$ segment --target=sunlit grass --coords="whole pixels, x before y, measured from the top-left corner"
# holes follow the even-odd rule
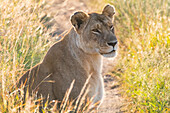
[[[69,95],[73,87],[74,81],[70,86],[63,100],[59,109],[57,105],[59,101],[56,100],[51,102],[47,101],[42,108],[42,98],[37,98],[37,94],[32,94],[32,97],[29,97],[26,93],[25,103],[24,100],[24,94],[23,87],[17,88],[13,87],[18,79],[29,69],[34,66],[42,60],[47,51],[54,42],[52,38],[49,34],[48,29],[46,25],[41,23],[42,22],[46,22],[45,17],[42,13],[44,12],[44,8],[47,4],[47,2],[43,0],[1,0],[0,3],[0,112],[6,113],[23,112],[25,113],[36,112],[38,113],[40,108],[42,112],[46,113],[46,112],[50,111],[58,113],[61,112],[71,112],[69,111],[76,112],[77,109],[79,113],[82,112],[92,110],[92,100],[87,101],[86,105],[84,105],[85,98],[88,90],[84,91],[88,86],[84,85],[85,88],[81,91],[83,95],[80,95],[78,100],[70,101],[69,99]],[[54,107],[49,107],[50,104]],[[44,17],[43,21],[41,17]],[[88,83],[88,79],[87,81],[86,85]]]
[[[40,0],[35,2],[36,1],[30,0],[23,1],[21,0],[1,0],[0,3],[0,96],[0,112],[16,112],[19,107],[19,106],[23,106],[22,103],[22,97],[17,96],[17,98],[15,93],[9,94],[11,87],[15,84],[17,79],[25,72],[24,70],[28,69],[37,63],[41,61],[42,58],[46,52],[49,47],[51,43],[48,39],[49,38],[48,34],[43,32],[43,27],[41,23],[39,21],[42,10],[43,12],[42,6],[43,6],[45,2]],[[38,105],[35,105],[35,101],[34,100],[30,98],[26,104],[27,107],[22,111],[35,111]]]
[[[131,100],[128,108],[128,112],[136,112],[134,111],[143,112],[167,112],[170,107],[170,85],[169,50],[170,41],[169,20],[170,20],[168,10],[168,0],[142,0],[144,1],[136,0],[125,0],[121,2],[118,0],[109,0],[109,2],[115,6],[116,12],[115,20],[116,34],[120,41],[119,46],[120,44],[119,55],[119,60],[118,64],[115,69],[120,69],[124,72],[121,75],[123,82],[123,88],[125,88],[125,96]],[[116,71],[115,73],[121,73]]]

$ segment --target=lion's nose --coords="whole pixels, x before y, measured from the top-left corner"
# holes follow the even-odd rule
[[[119,42],[117,41],[114,41],[107,43],[108,45],[113,47],[114,49],[115,45]]]

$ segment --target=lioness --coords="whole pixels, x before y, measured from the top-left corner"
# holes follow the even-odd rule
[[[75,13],[71,16],[71,22],[74,27],[66,34],[62,40],[56,43],[50,48],[42,62],[26,72],[19,80],[18,87],[19,87],[23,84],[28,87],[24,88],[26,93],[27,88],[30,94],[36,91],[38,96],[42,95],[44,97],[44,101],[46,101],[48,96],[49,101],[54,100],[62,100],[66,92],[73,80],[75,80],[74,86],[69,97],[72,99],[76,99],[80,93],[81,90],[87,78],[91,76],[88,83],[89,87],[89,91],[87,94],[87,98],[92,98],[94,96],[93,103],[99,102],[101,103],[103,96],[104,90],[103,81],[101,73],[102,65],[102,56],[107,57],[112,57],[116,56],[117,44],[118,43],[116,37],[114,33],[114,28],[112,22],[112,18],[115,13],[113,6],[107,5],[103,10],[102,14],[93,13],[89,14],[84,14],[86,13],[80,11]],[[50,80],[55,82],[47,82]]]

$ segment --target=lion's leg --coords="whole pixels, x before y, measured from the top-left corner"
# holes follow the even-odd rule
[[[87,94],[88,98],[93,98],[92,103],[91,109],[96,111],[99,107],[101,104],[103,100],[104,94],[104,86],[103,79],[101,76],[100,78],[96,78],[95,80],[90,81],[90,84],[89,93]],[[98,77],[100,76],[98,75],[94,75]]]

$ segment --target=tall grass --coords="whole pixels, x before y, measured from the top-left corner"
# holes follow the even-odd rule
[[[85,106],[84,103],[85,99],[88,89],[86,92],[87,86],[89,78],[87,80],[82,91],[81,95],[78,96],[78,100],[69,101],[69,95],[74,85],[74,81],[70,86],[63,100],[62,100],[60,108],[58,108],[58,101],[46,102],[42,108],[42,99],[37,98],[36,94],[30,97],[26,94],[25,104],[23,94],[24,93],[23,88],[15,88],[13,87],[18,79],[25,73],[25,71],[29,69],[41,61],[48,49],[54,42],[48,31],[49,27],[44,24],[47,20],[46,15],[43,15],[44,7],[49,5],[45,0],[1,0],[0,3],[0,112],[6,113],[23,112],[38,112],[41,107],[41,111],[45,113],[49,111],[55,112],[57,113],[62,112],[82,112],[92,110],[95,105],[92,105],[92,99],[88,101]],[[48,106],[50,105],[54,106],[51,108]],[[20,95],[19,93],[18,89],[20,91]],[[73,104],[76,103],[76,105]]]
[[[41,16],[40,16],[43,11],[43,5],[46,3],[42,0],[7,0],[1,0],[0,3],[0,96],[0,112],[16,112],[19,106],[22,106],[22,98],[17,97],[16,99],[14,93],[9,94],[11,87],[15,84],[17,79],[24,73],[24,70],[28,69],[37,63],[41,61],[42,58],[46,52],[49,47],[51,43],[48,39],[49,38],[48,34],[43,32],[43,26],[39,21]],[[31,111],[35,111],[37,106],[35,104],[35,100],[34,102],[31,98],[26,101],[30,101],[25,105],[27,106],[23,111],[25,110],[26,112]]]
[[[108,0],[109,3],[114,5],[116,10],[115,23],[116,30],[116,34],[119,39],[119,43],[120,47],[119,52],[119,60],[115,69],[120,71],[113,71],[117,76],[121,75],[123,82],[123,87],[125,90],[125,96],[130,99],[129,103],[128,112],[143,112],[143,113],[147,112],[151,113],[170,112],[170,71],[169,64],[170,56],[169,58],[170,32],[170,25],[169,21],[170,21],[168,9],[169,1],[167,0],[126,0],[122,1],[116,0]]]

